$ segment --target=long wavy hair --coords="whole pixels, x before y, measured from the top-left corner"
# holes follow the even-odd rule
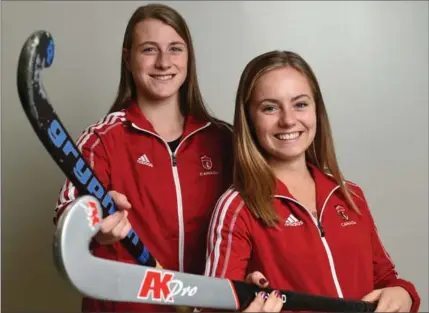
[[[261,219],[267,226],[275,226],[279,220],[272,205],[272,198],[274,194],[276,185],[276,177],[264,157],[264,153],[257,140],[249,115],[249,104],[255,84],[260,77],[269,71],[277,68],[290,67],[298,71],[306,77],[310,85],[316,105],[316,111],[317,125],[315,138],[306,152],[306,161],[312,164],[324,172],[329,172],[340,186],[342,192],[346,200],[355,211],[360,213],[359,209],[354,202],[340,170],[335,152],[331,128],[322,94],[317,80],[310,65],[298,54],[288,51],[272,51],[257,56],[248,63],[241,76],[236,96],[233,139],[234,143],[234,172],[233,176],[235,189],[239,191],[249,209],[255,217]]]

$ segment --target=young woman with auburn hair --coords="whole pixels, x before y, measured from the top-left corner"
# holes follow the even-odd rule
[[[99,257],[129,263],[137,263],[119,242],[130,231],[131,225],[157,261],[163,268],[202,275],[204,270],[205,238],[211,213],[219,196],[229,187],[232,181],[231,158],[225,151],[231,151],[232,132],[229,126],[211,116],[206,108],[198,85],[195,56],[191,35],[184,19],[178,12],[169,6],[154,3],[137,8],[131,17],[125,31],[121,53],[120,81],[117,96],[107,115],[98,122],[88,127],[77,140],[77,145],[118,206],[119,211],[103,220],[100,231],[95,237],[91,245],[93,254]],[[138,312],[175,311],[171,306],[113,302],[84,297],[82,307],[83,312]],[[59,194],[54,223],[58,220],[65,208],[79,196],[75,187],[67,179]]]
[[[393,263],[380,240],[371,212],[360,187],[344,179],[337,161],[328,115],[317,79],[311,68],[303,58],[294,52],[284,51],[271,51],[258,56],[249,62],[243,71],[237,91],[233,133],[234,163],[233,185],[220,198],[213,213],[207,239],[206,275],[231,279],[243,280],[250,275],[258,274],[264,286],[321,295],[378,302],[377,312],[418,311],[420,298],[413,284],[399,277]]]

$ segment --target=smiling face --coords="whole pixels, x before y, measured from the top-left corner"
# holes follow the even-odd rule
[[[128,68],[131,72],[137,89],[137,94],[144,95],[143,97],[158,100],[163,100],[178,95],[179,90],[186,79],[187,74],[188,56],[188,52],[186,43],[172,27],[156,19],[150,18],[136,24],[133,35],[131,51],[124,51],[124,56],[128,64]]]
[[[272,160],[289,162],[301,159],[305,160],[305,152],[312,143],[316,133],[317,124],[316,107],[311,88],[306,77],[298,71],[291,67],[283,67],[271,70],[264,74],[257,80],[252,93],[250,101],[249,114],[254,132],[257,140],[264,151],[268,161]]]

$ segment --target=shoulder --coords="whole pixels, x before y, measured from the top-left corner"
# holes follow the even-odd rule
[[[330,179],[332,183],[334,183],[336,187],[344,186],[350,195],[353,201],[358,208],[364,212],[369,212],[369,206],[365,194],[362,187],[353,181],[343,178],[340,185],[328,169],[325,169],[323,172],[326,177]],[[340,188],[337,188],[337,192],[341,193],[341,199],[345,200],[344,195]]]
[[[351,180],[343,179],[342,183],[344,184],[344,185],[352,195],[354,197],[360,198],[361,200],[365,200],[365,198],[363,190],[359,185],[352,181]],[[323,173],[323,175],[333,183],[338,184],[338,182],[334,177],[331,172],[327,169],[322,170],[324,171],[318,170]]]
[[[218,119],[214,119],[216,125],[217,123],[218,127],[224,131],[226,131],[231,134],[232,134],[233,130],[233,125],[225,121]]]
[[[123,125],[126,119],[125,116],[125,111],[119,111],[117,112],[109,113],[94,123],[86,127],[81,133],[79,137],[79,140],[93,136],[104,137],[108,134],[112,132],[113,130],[117,131],[122,128],[118,128],[117,126]]]
[[[352,181],[348,180],[344,180],[344,183],[354,198],[356,198],[362,201],[366,201],[364,192],[362,188],[357,184]]]
[[[232,127],[229,123],[216,119],[210,121],[209,126],[202,131],[197,134],[201,141],[198,142],[204,142],[204,145],[208,144],[217,152],[215,153],[220,153],[225,157],[229,158],[232,151],[233,138],[232,135]]]
[[[232,140],[233,128],[233,126],[229,123],[225,121],[214,118],[213,117],[213,121],[211,123],[211,130],[217,135],[221,137],[226,140]]]
[[[215,208],[213,212],[214,223],[219,224],[226,224],[235,223],[238,218],[239,217],[247,219],[251,217],[243,199],[238,191],[232,186],[221,195],[216,204]]]
[[[362,187],[357,184],[356,183],[349,180],[344,180],[345,185],[349,192],[351,196],[353,201],[359,209],[364,215],[368,215],[371,216],[371,211],[364,191]]]

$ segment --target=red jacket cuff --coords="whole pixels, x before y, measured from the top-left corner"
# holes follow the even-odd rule
[[[414,285],[411,283],[405,280],[401,279],[398,279],[390,283],[385,287],[394,287],[398,286],[403,288],[409,293],[412,300],[412,306],[410,312],[418,312],[420,306],[421,300],[419,295]]]

